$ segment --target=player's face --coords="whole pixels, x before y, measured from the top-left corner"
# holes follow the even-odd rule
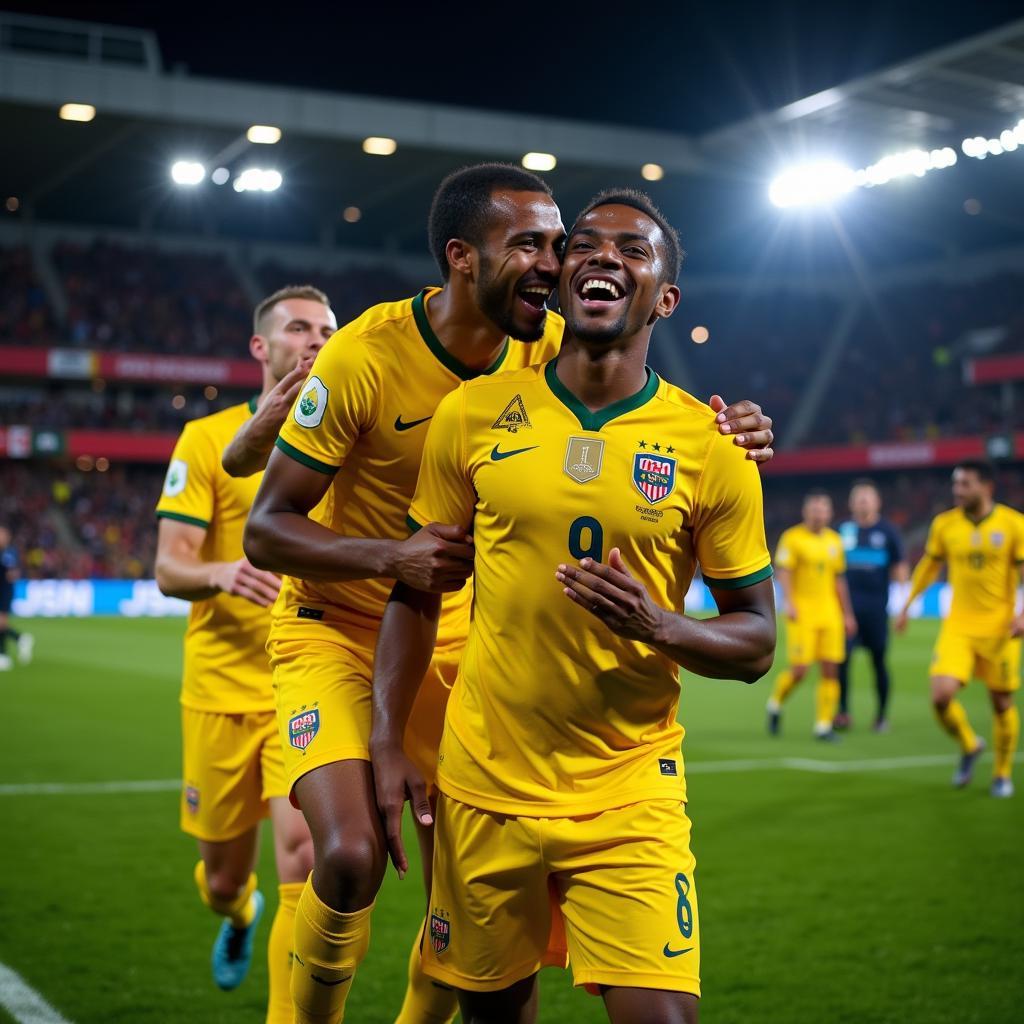
[[[8,547],[10,543],[11,536],[6,527],[0,527],[0,549]]]
[[[973,470],[958,468],[952,474],[952,491],[955,505],[968,511],[972,511],[981,506],[990,493],[990,485],[986,482]]]
[[[596,208],[577,221],[567,242],[559,288],[560,303],[571,333],[584,341],[609,343],[625,337],[631,337],[660,317],[670,315],[679,299],[678,288],[665,280],[665,240],[658,225],[641,211],[623,205],[608,205]]]
[[[849,502],[851,512],[855,519],[867,521],[877,518],[880,512],[881,506],[880,496],[874,487],[860,486],[852,489]]]
[[[499,191],[492,195],[492,217],[479,249],[480,263],[475,292],[476,303],[481,311],[508,335],[523,341],[537,341],[543,336],[547,313],[546,304],[557,284],[565,232],[557,205],[544,193]]]
[[[338,328],[333,310],[312,299],[293,298],[278,302],[268,314],[264,333],[266,360],[275,381],[279,381],[296,367],[302,358],[313,358],[323,345]]]
[[[803,514],[805,525],[811,530],[820,530],[828,526],[832,520],[833,508],[831,499],[826,496],[813,496],[806,499],[803,506]]]

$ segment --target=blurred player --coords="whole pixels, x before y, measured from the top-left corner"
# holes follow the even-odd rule
[[[829,527],[833,512],[832,499],[822,491],[812,491],[803,499],[803,523],[785,531],[780,538],[775,559],[776,574],[783,597],[786,626],[788,667],[776,678],[772,695],[767,704],[768,731],[775,736],[780,730],[782,705],[813,664],[819,662],[821,675],[817,688],[814,736],[820,740],[837,739],[833,726],[839,700],[838,668],[846,656],[846,637],[855,635],[856,627],[845,577],[845,561],[840,536]]]
[[[16,631],[11,627],[9,618],[13,601],[14,585],[19,576],[19,561],[17,553],[11,545],[11,533],[6,527],[0,525],[0,671],[9,670],[13,667],[13,659],[7,653],[7,640],[14,641],[19,661],[24,664],[31,662],[34,646],[34,639],[31,634]]]
[[[994,500],[994,475],[989,464],[966,460],[953,469],[952,486],[955,508],[937,515],[931,524],[924,556],[914,569],[909,596],[895,624],[900,633],[906,629],[909,606],[938,576],[945,563],[953,599],[934,648],[930,678],[932,703],[941,726],[958,741],[962,754],[952,785],[964,788],[971,780],[975,762],[986,746],[973,730],[956,693],[976,676],[987,685],[994,714],[994,765],[990,793],[997,798],[1013,796],[1011,770],[1020,730],[1019,713],[1013,697],[1020,684],[1021,637],[1024,633],[1024,613],[1015,614],[1017,588],[1024,571],[1024,515]]]
[[[890,580],[905,584],[909,575],[901,537],[895,526],[881,515],[881,497],[875,484],[869,480],[857,480],[851,489],[849,503],[852,519],[841,524],[838,531],[844,548],[847,571],[846,576],[857,632],[847,643],[846,658],[839,667],[840,696],[839,711],[834,722],[835,729],[849,728],[848,687],[850,661],[854,647],[860,644],[870,653],[874,670],[877,704],[874,729],[877,733],[888,729],[887,713],[890,689],[890,680],[886,659],[889,636],[888,600]]]
[[[569,234],[559,290],[567,331],[560,354],[543,366],[476,379],[445,398],[435,413],[410,514],[411,525],[454,522],[475,539],[474,616],[446,722],[438,769],[439,798],[429,941],[424,943],[426,972],[458,988],[464,1021],[532,1021],[536,1013],[536,973],[543,964],[572,962],[575,983],[600,990],[612,1022],[697,1021],[700,938],[677,717],[679,665],[709,677],[754,681],[770,667],[777,632],[758,474],[714,429],[712,411],[644,366],[653,325],[674,311],[681,254],[675,232],[642,193],[610,192],[593,200]],[[399,826],[406,790],[419,816],[431,814],[423,781],[401,748],[406,722],[433,645],[441,598],[398,583],[387,608],[376,653],[373,754],[378,789],[397,866],[406,867]],[[701,622],[678,613],[698,561],[722,614]],[[511,403],[526,410],[530,425],[513,437],[494,432],[495,417]]]
[[[193,602],[185,637],[182,693],[183,759],[182,830],[198,839],[200,857],[194,876],[203,902],[224,919],[212,951],[214,982],[223,990],[239,986],[250,966],[254,931],[264,904],[253,870],[257,858],[259,823],[269,814],[272,822],[280,898],[268,945],[270,990],[268,1024],[291,1024],[290,955],[295,909],[312,861],[311,842],[302,815],[290,806],[276,721],[271,673],[265,649],[272,605],[281,585],[276,575],[254,568],[242,554],[242,530],[260,479],[232,480],[221,467],[222,451],[263,402],[287,389],[299,362],[310,360],[337,326],[325,294],[310,286],[291,286],[274,293],[257,306],[250,352],[262,364],[263,388],[258,398],[187,423],[175,448],[157,511],[159,525],[156,578],[163,593]]]
[[[447,699],[468,629],[472,547],[462,528],[431,525],[410,538],[405,518],[416,482],[427,426],[441,400],[463,381],[548,359],[559,350],[563,320],[544,305],[558,282],[564,227],[548,187],[540,178],[513,166],[488,164],[463,169],[445,178],[434,197],[429,224],[431,247],[445,283],[407,300],[375,306],[340,331],[319,356],[273,452],[246,531],[246,550],[256,564],[288,574],[274,613],[270,643],[289,784],[311,827],[316,857],[313,874],[300,900],[292,981],[298,1024],[340,1020],[353,976],[368,947],[370,914],[387,862],[369,758],[372,668],[377,632],[395,578],[419,590],[458,591],[445,600],[437,647],[411,719],[406,749],[429,781],[434,769]],[[409,960],[410,982],[399,1020],[403,1024],[450,1019],[456,1011],[454,996],[422,975],[418,937]],[[736,441],[758,449],[772,440],[758,409],[745,404],[725,410]],[[513,398],[494,414],[493,437],[514,440],[531,431],[529,412]],[[420,828],[425,873],[431,864],[431,830]],[[308,514],[328,494],[319,514]]]

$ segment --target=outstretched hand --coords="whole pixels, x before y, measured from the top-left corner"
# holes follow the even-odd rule
[[[383,820],[389,855],[398,873],[400,879],[405,877],[409,866],[402,836],[402,815],[405,802],[408,797],[416,820],[423,826],[433,825],[433,817],[424,779],[401,748],[390,745],[375,749],[371,740],[371,758],[378,809]]]
[[[770,417],[764,414],[760,406],[752,401],[746,400],[727,405],[722,397],[716,394],[711,396],[709,404],[715,413],[720,433],[733,436],[735,444],[746,449],[746,459],[762,464],[768,462],[773,458],[774,452],[771,446],[774,440],[773,421]]]

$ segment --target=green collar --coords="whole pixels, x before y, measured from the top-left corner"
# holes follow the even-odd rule
[[[547,384],[552,392],[575,416],[584,430],[597,432],[610,421],[642,406],[652,399],[658,390],[661,378],[647,366],[647,380],[644,386],[636,393],[595,412],[590,411],[560,380],[556,371],[557,357],[547,363],[544,373]]]
[[[980,526],[987,519],[992,516],[996,509],[996,503],[993,503],[993,505],[989,512],[977,520],[973,519],[965,510],[962,510],[964,517],[976,528]]]
[[[428,347],[441,364],[462,380],[471,380],[481,375],[490,375],[497,371],[505,360],[509,347],[509,339],[506,337],[502,350],[493,364],[486,369],[476,370],[469,367],[453,356],[443,345],[433,330],[427,317],[425,299],[426,289],[416,295],[412,300],[412,308],[415,321],[421,336]]]
[[[259,395],[255,395],[250,398],[248,405],[250,414],[254,414],[257,410],[258,405]]]

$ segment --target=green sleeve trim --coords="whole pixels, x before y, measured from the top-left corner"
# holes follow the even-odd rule
[[[158,510],[156,514],[158,518],[165,518],[189,524],[205,529],[209,528],[209,522],[197,517],[188,516],[184,514],[167,511]]]
[[[275,442],[277,448],[296,461],[318,472],[332,476],[336,474],[339,467],[318,461],[290,444],[279,436]]]
[[[418,532],[423,527],[410,515],[406,515],[406,521],[407,525],[412,533]]]
[[[761,569],[741,577],[730,579],[716,579],[704,575],[704,582],[711,588],[715,589],[732,590],[745,588],[754,585],[772,577],[774,573],[770,564]]]

